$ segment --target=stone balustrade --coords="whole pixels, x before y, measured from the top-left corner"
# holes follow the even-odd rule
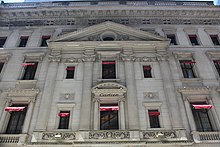
[[[19,144],[25,143],[26,139],[26,136],[28,135],[24,134],[0,134],[0,144],[3,143],[9,143],[16,144],[14,143]]]
[[[207,142],[207,143],[210,142],[220,142],[220,132],[202,132],[194,131],[193,133],[192,131],[193,138],[196,143]]]

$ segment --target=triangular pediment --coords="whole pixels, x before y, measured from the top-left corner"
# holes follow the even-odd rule
[[[88,27],[81,30],[76,31],[63,35],[57,37],[57,38],[49,40],[49,42],[69,42],[88,41],[167,41],[168,39],[162,37],[148,32],[134,29],[134,28],[108,21],[109,22],[106,22]]]

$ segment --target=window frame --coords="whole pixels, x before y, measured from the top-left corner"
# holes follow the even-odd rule
[[[45,42],[51,38],[51,35],[42,35],[41,38],[40,47],[48,47],[48,46],[47,42],[45,46],[41,46],[43,45],[43,42],[44,40],[42,39],[46,38],[48,39],[46,39]]]
[[[65,79],[68,79],[69,80],[69,79],[75,79],[75,71],[76,71],[76,66],[66,66],[66,72],[65,73],[66,73]],[[69,74],[70,74],[68,68],[75,68],[73,70],[70,70],[70,71],[73,71],[73,75],[71,77],[69,77],[70,76]],[[68,74],[69,73],[69,74]]]
[[[197,34],[188,34],[188,38],[191,45],[194,46],[200,46],[201,44],[201,40],[200,42],[199,38]],[[193,37],[195,37],[197,44],[194,45],[191,40],[190,37],[190,36]]]
[[[117,63],[118,65],[117,60],[112,60],[104,59],[106,60],[101,60],[101,64],[100,62],[101,66],[100,64],[101,68],[101,79],[104,80],[116,80],[117,78]],[[115,78],[103,78],[103,62],[115,62],[114,66],[115,64]]]
[[[76,80],[77,76],[78,64],[79,63],[64,63],[64,67],[63,72],[64,70],[63,75],[63,79],[66,80]],[[67,70],[65,70],[69,67],[75,67],[74,73],[74,77],[72,78],[66,78],[67,74]]]
[[[19,41],[17,47],[27,47],[29,40],[30,36],[26,35],[22,35],[21,37],[20,35]],[[22,38],[27,38],[25,45],[26,46],[21,46]]]
[[[209,36],[211,40],[213,45],[216,46],[220,46],[220,39],[218,34],[210,34]],[[216,37],[218,44],[215,44],[212,37]]]
[[[22,70],[19,80],[25,81],[32,80],[36,80],[36,78],[38,71],[39,65],[39,61],[31,61],[27,60],[25,61],[21,64],[30,63],[37,63],[37,65],[34,75],[33,79],[24,79],[24,77],[26,69],[25,68],[27,67],[20,65],[22,66]]]
[[[182,75],[184,79],[193,79],[198,78],[197,73],[196,75],[195,64],[197,63],[193,60],[187,60],[189,59],[183,60],[184,59],[180,60],[179,59],[179,64],[181,69]],[[193,77],[189,77],[189,73],[187,72],[188,70],[186,69],[190,69],[192,71]],[[185,67],[189,65],[185,65],[189,63],[182,63],[181,62],[181,61],[184,62],[184,61],[187,62],[194,62],[196,63],[190,63],[189,64],[190,68]],[[183,70],[183,68],[182,64],[184,64],[185,68]],[[188,76],[185,76],[184,72],[184,70],[186,74],[187,73],[186,75]]]
[[[0,36],[0,41],[1,39],[4,40],[5,39],[4,43],[3,43],[1,47],[0,45],[0,48],[4,48],[6,44],[8,37],[6,36]]]
[[[69,129],[70,123],[70,115],[71,115],[70,111],[64,111],[62,110],[58,113],[69,113],[69,116],[59,116],[59,122],[58,129]],[[68,121],[66,123],[65,121],[65,126],[62,127],[61,122],[63,120]],[[66,119],[67,119],[68,120],[66,120]]]
[[[145,79],[152,79],[153,77],[152,71],[153,71],[152,65],[142,65],[142,71],[144,80]],[[150,69],[150,76],[149,77],[145,77],[145,69],[144,68],[148,66]],[[148,69],[148,71],[149,71],[149,70]]]
[[[155,116],[150,116],[149,113],[152,112],[159,112],[159,113],[161,112],[157,109],[148,109],[148,114],[149,118],[150,128],[161,128],[160,121],[160,119],[159,115]],[[158,124],[157,125],[153,124],[156,125],[154,126],[151,125],[151,121],[153,121],[153,122],[157,121]],[[157,127],[155,126],[159,126],[160,127]],[[153,118],[155,120],[152,120]],[[151,118],[152,118],[152,119],[151,119]]]
[[[167,38],[171,39],[170,44],[172,46],[178,45],[177,40],[176,34],[166,34]],[[175,41],[176,42],[172,44],[171,41],[173,40],[168,36],[173,36]]]

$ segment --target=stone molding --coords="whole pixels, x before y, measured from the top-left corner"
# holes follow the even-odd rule
[[[24,59],[22,60],[27,61],[42,61],[44,56],[45,56],[45,53],[43,52],[30,52],[28,53],[24,53],[23,57],[24,55]]]
[[[82,59],[80,58],[71,57],[69,58],[64,58],[61,60],[65,63],[78,63],[82,62]]]
[[[212,89],[208,87],[182,87],[184,88],[180,88],[179,87],[178,92],[183,94],[184,95],[196,95],[194,94],[199,95],[209,95]]]
[[[193,52],[187,52],[189,51],[184,52],[178,51],[174,51],[176,52],[173,52],[174,57],[179,60],[180,59],[193,59],[194,60],[195,59],[194,56],[195,53]]]
[[[96,59],[96,54],[83,54],[82,57],[82,61],[85,62],[94,62]]]
[[[43,133],[42,134],[42,140],[61,140],[59,139],[66,140],[75,140],[76,138],[76,132],[45,132]],[[55,137],[58,136],[59,136],[59,138]]]
[[[8,62],[9,58],[13,55],[11,53],[3,52],[1,53],[0,54],[0,61],[3,62]]]
[[[177,138],[176,132],[171,130],[167,131],[144,131],[142,132],[143,136],[143,139],[159,139],[163,138],[164,139],[168,139]]]
[[[155,57],[149,57],[143,56],[145,57],[135,57],[135,62],[156,62],[157,60],[157,58]]]
[[[93,131],[89,132],[89,139],[130,139],[130,132],[128,131],[112,131],[108,130],[110,131]]]
[[[215,59],[220,59],[220,52],[218,51],[207,51],[206,54],[207,56],[210,60]]]
[[[127,62],[135,61],[135,55],[133,54],[124,54],[122,53],[120,54],[121,56],[122,61]]]

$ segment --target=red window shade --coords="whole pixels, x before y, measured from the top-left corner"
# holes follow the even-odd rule
[[[146,70],[151,70],[153,68],[150,66],[144,66],[143,69]]]
[[[159,116],[160,114],[160,112],[154,111],[155,112],[151,111],[153,112],[149,112],[149,116]]]
[[[70,113],[59,113],[58,116],[62,117],[66,117],[70,116]]]
[[[28,39],[28,36],[21,36],[20,39]]]
[[[195,104],[191,105],[196,109],[210,109],[214,107],[211,105],[193,105]]]
[[[75,70],[75,67],[69,67],[67,68],[65,69],[67,70]]]
[[[187,64],[195,64],[197,62],[193,61],[185,61],[180,63]]]
[[[23,63],[22,66],[34,66],[36,64],[34,63]]]
[[[220,64],[220,61],[217,61],[218,64]]]
[[[115,64],[115,61],[102,61],[102,64]]]
[[[15,111],[22,111],[26,108],[24,107],[7,107],[6,106],[5,111],[10,111],[8,112]]]
[[[50,39],[50,36],[42,36],[43,39]]]
[[[100,111],[110,111],[119,110],[119,107],[117,106],[101,106],[100,109]]]

